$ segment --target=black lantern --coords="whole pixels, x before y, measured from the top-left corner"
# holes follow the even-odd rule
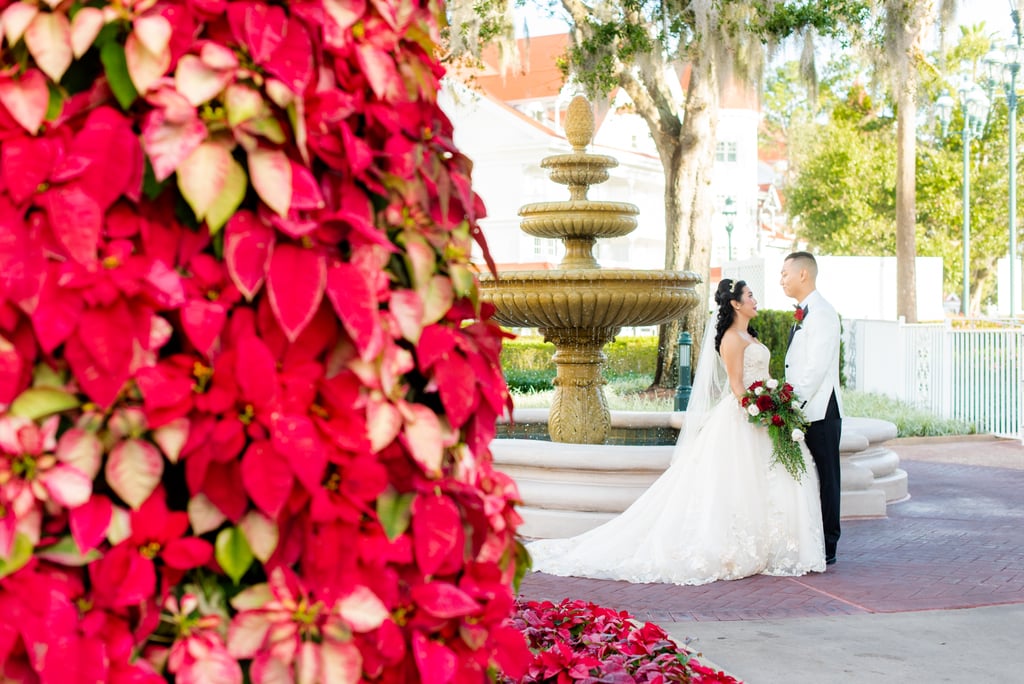
[[[675,396],[674,411],[685,411],[691,394],[691,362],[692,340],[690,332],[682,331],[678,338],[678,366],[679,380]]]

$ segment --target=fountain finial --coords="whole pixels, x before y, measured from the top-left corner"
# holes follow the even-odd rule
[[[588,100],[583,95],[577,95],[571,101],[567,109],[564,129],[568,140],[576,153],[582,153],[591,142],[595,131],[595,120],[592,108]]]

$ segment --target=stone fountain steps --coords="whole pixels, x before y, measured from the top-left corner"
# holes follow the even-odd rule
[[[517,482],[523,503],[518,509],[524,520],[521,532],[525,537],[538,538],[571,536],[592,528],[613,517],[630,505],[669,466],[674,446],[598,445],[556,443],[532,439],[495,439],[491,446],[496,466]],[[859,418],[846,418],[841,449],[843,484],[841,510],[843,518],[885,517],[887,504],[908,498],[907,475],[899,466],[899,458],[883,444],[896,436],[896,427],[887,421]],[[612,412],[612,426],[633,429],[678,428],[683,416],[678,413],[658,413]],[[516,424],[545,424],[546,410],[516,410]]]

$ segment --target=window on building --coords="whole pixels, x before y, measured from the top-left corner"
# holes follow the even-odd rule
[[[737,145],[736,141],[719,141],[716,146],[716,161],[723,162],[737,162]]]

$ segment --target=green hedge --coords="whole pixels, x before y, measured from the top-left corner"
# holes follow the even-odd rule
[[[509,385],[513,392],[533,392],[551,389],[556,370],[552,358],[555,351],[554,345],[543,341],[540,336],[525,336],[504,342],[501,361]],[[604,351],[608,358],[604,370],[605,379],[614,380],[628,378],[634,382],[640,382],[640,377],[646,377],[648,384],[653,378],[657,356],[658,337],[636,337],[622,336],[605,346]],[[784,360],[789,337],[789,331],[794,321],[791,310],[762,310],[752,323],[760,339],[771,351],[772,357],[770,369],[772,377],[782,378],[784,374]],[[841,353],[840,368],[842,378],[843,359]]]

